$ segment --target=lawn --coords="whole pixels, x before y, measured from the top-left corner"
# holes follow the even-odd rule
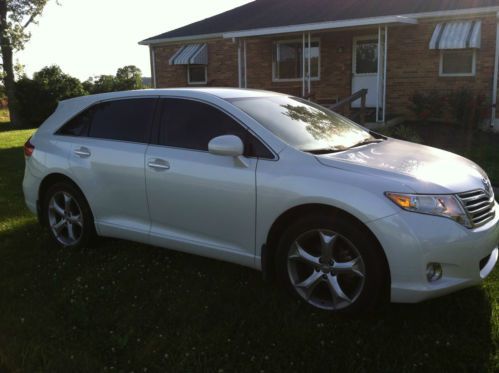
[[[483,285],[442,298],[415,305],[390,305],[380,313],[354,318],[339,317],[313,310],[264,282],[258,272],[234,265],[138,244],[109,239],[102,240],[97,246],[76,251],[58,250],[24,206],[21,186],[24,164],[22,145],[32,131],[13,131],[3,128],[0,132],[0,309],[0,372],[85,372],[94,371],[257,372],[356,371],[409,372],[416,371],[491,372],[499,370],[499,273],[497,269]],[[494,169],[492,160],[484,168]]]

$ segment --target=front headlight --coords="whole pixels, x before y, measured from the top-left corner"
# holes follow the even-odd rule
[[[390,200],[403,209],[408,211],[425,214],[446,217],[452,219],[461,224],[469,228],[471,227],[470,221],[462,206],[455,196],[451,195],[429,195],[407,194],[387,192],[385,194]]]

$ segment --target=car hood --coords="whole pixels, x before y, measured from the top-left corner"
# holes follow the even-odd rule
[[[343,152],[317,156],[318,161],[325,166],[334,167],[367,174],[371,176],[395,179],[417,193],[457,193],[477,189],[485,189],[484,179],[488,181],[488,177],[478,165],[458,155],[435,148],[393,139],[389,139],[382,142],[351,149]]]

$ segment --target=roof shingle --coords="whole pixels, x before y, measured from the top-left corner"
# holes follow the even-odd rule
[[[430,12],[439,11],[499,6],[499,0],[383,0],[379,1],[367,0],[257,0],[217,15],[147,39],[143,43],[164,39],[221,33],[270,27],[275,27],[343,20]]]

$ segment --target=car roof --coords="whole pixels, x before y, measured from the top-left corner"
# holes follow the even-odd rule
[[[155,96],[172,97],[176,96],[204,98],[205,97],[214,96],[223,99],[245,98],[258,97],[269,97],[283,94],[269,91],[248,89],[203,87],[204,88],[178,88],[156,89],[150,89],[126,91],[104,93],[73,98],[61,102],[68,103],[90,103],[100,101],[132,97],[151,96]]]

